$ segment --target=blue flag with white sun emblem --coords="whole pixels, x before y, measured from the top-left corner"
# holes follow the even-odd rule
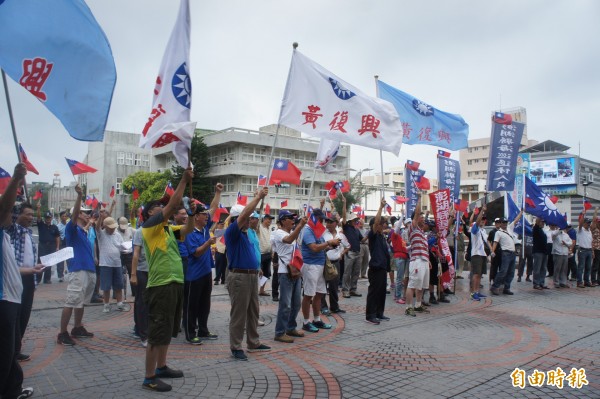
[[[543,218],[548,225],[555,225],[562,229],[567,227],[567,222],[564,216],[559,211],[549,196],[526,176],[525,177],[525,212],[535,216]]]
[[[433,107],[406,93],[378,80],[377,84],[379,97],[392,103],[399,114],[403,130],[403,144],[420,144],[431,145],[452,150],[457,150],[468,147],[469,126],[460,115],[448,113]]]

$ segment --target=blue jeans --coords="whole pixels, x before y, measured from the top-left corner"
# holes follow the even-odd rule
[[[592,261],[592,250],[584,250],[580,249],[578,253],[577,281],[578,284],[582,284],[585,280],[585,283],[590,283],[590,276]]]
[[[395,262],[396,271],[395,294],[395,300],[402,298],[403,292],[403,281],[404,277],[405,269],[407,265],[408,259],[398,258],[393,258],[393,262]]]
[[[548,255],[541,253],[537,252],[533,254],[533,286],[545,286],[545,282],[547,267],[547,261]]]
[[[496,275],[494,279],[493,287],[497,289],[504,283],[504,291],[509,290],[512,281],[514,277],[516,260],[514,252],[508,251],[502,251],[502,259],[500,269]]]
[[[291,280],[287,273],[278,273],[279,285],[279,298],[277,318],[275,329],[275,336],[280,336],[288,331],[295,330],[297,326],[296,318],[300,310],[302,297],[301,292],[301,279]]]

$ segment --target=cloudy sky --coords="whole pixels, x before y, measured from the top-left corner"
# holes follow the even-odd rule
[[[462,115],[470,126],[470,138],[488,137],[490,133],[490,111],[520,106],[527,108],[529,138],[541,141],[549,139],[567,144],[576,155],[580,145],[582,157],[598,160],[594,131],[600,100],[600,2],[592,0],[523,0],[485,1],[474,0],[420,1],[390,0],[365,1],[351,0],[304,1],[272,0],[190,0],[192,25],[191,74],[193,85],[192,119],[198,122],[198,127],[218,130],[230,127],[253,129],[276,122],[292,53],[292,42],[298,42],[300,51],[343,79],[367,93],[375,94],[374,76],[442,110]],[[118,75],[107,130],[140,132],[149,114],[155,78],[179,7],[177,0],[87,0],[88,4],[111,43]],[[88,144],[72,139],[58,121],[32,96],[11,80],[9,86],[18,135],[31,160],[42,173],[35,181],[50,181],[55,172],[60,174],[64,184],[72,180],[63,157],[83,160]],[[435,147],[403,145],[399,157],[384,153],[384,168],[403,165],[407,158],[420,161],[430,176],[435,176]],[[4,98],[0,95],[0,166],[12,172],[16,158]],[[371,167],[379,172],[379,151],[352,147],[351,166],[356,169]]]

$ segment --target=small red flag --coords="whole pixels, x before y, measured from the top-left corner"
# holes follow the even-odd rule
[[[270,205],[268,204],[266,204],[264,210],[265,215],[269,215],[270,213]]]
[[[388,204],[386,202],[386,204],[385,208],[388,213],[388,215],[391,215],[392,213],[392,207]]]
[[[468,212],[468,208],[469,202],[465,200],[456,200],[454,207],[455,210],[461,212],[466,213]]]
[[[280,202],[280,208],[283,208],[288,206],[288,201],[287,199]]]
[[[275,159],[271,175],[269,184],[272,185],[277,184],[281,182],[286,182],[291,184],[300,185],[300,177],[302,172],[290,161],[282,159]]]
[[[19,151],[21,160],[26,166],[27,171],[29,171],[38,175],[40,175],[38,171],[28,159],[28,158],[21,144],[19,142]]]
[[[84,173],[94,173],[98,170],[90,166],[77,161],[66,158],[65,158],[71,171],[73,175],[83,174]]]
[[[319,239],[325,231],[326,229],[324,225],[318,219],[314,214],[311,214],[308,218],[308,224],[314,233],[316,238]]]
[[[400,196],[391,196],[391,198],[395,203],[399,204],[403,204],[407,202],[408,200],[408,198]]]
[[[238,190],[237,199],[237,204],[239,204],[244,206],[248,205],[247,204],[248,197],[246,196],[241,195],[241,194]]]
[[[229,214],[229,213],[226,208],[219,204],[219,207],[216,209],[212,219],[212,221],[216,223],[219,222],[220,219],[222,214]]]
[[[414,171],[418,171],[420,166],[420,163],[415,161],[407,160],[406,167],[406,168]]]
[[[430,183],[429,179],[424,176],[421,176],[421,177],[415,180],[415,185],[418,189],[423,190],[429,190],[431,186],[430,187]]]
[[[171,182],[169,182],[165,188],[165,190],[164,192],[171,197],[174,193],[175,191],[172,186]]]
[[[37,190],[33,197],[31,198],[34,200],[38,200],[42,198],[43,196],[43,194],[41,190]]]
[[[132,197],[134,201],[138,199],[139,197],[139,193],[137,188],[133,185],[132,186]]]
[[[91,204],[94,210],[95,209],[98,207],[99,202],[97,198],[96,198],[94,194],[92,197],[92,202]]]
[[[113,186],[112,185],[111,190],[109,196],[110,198],[114,198],[115,194],[115,187]]]
[[[592,205],[590,201],[586,199],[585,199],[583,203],[584,208],[586,211],[592,209],[593,206]]]

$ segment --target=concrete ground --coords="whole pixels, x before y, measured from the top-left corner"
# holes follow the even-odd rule
[[[24,352],[31,354],[31,360],[22,364],[25,374],[25,386],[35,387],[35,397],[62,398],[142,398],[161,397],[184,398],[426,398],[600,398],[600,288],[533,290],[530,282],[513,283],[514,296],[491,296],[479,303],[469,300],[466,280],[458,280],[456,294],[449,297],[452,303],[431,306],[431,314],[421,314],[413,318],[404,315],[405,306],[396,304],[389,295],[385,314],[392,319],[377,326],[364,322],[367,280],[359,280],[359,290],[364,296],[341,299],[341,306],[348,313],[323,318],[334,327],[299,339],[293,345],[273,341],[277,304],[268,297],[260,297],[262,319],[266,325],[259,328],[262,342],[273,347],[271,352],[250,354],[248,363],[232,360],[228,342],[229,299],[223,285],[214,286],[209,328],[220,337],[197,347],[187,344],[182,335],[173,341],[169,354],[169,366],[184,370],[185,378],[172,380],[173,391],[166,393],[149,392],[141,388],[144,371],[144,349],[137,338],[132,335],[133,311],[103,313],[101,304],[87,307],[83,322],[95,338],[77,340],[77,346],[67,347],[56,344],[61,307],[66,294],[66,283],[60,283],[54,276],[52,284],[40,285],[36,291],[33,314],[24,341]],[[540,387],[527,381],[523,389],[513,386],[512,372],[523,370],[526,379],[536,370],[544,373],[556,371],[559,366],[565,373],[562,389],[548,383],[548,373]]]

